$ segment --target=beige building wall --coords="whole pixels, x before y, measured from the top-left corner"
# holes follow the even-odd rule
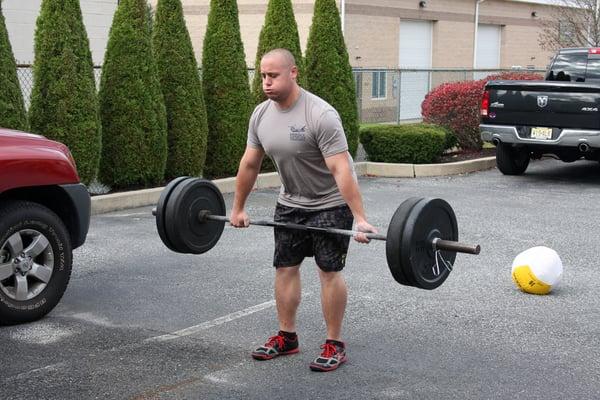
[[[351,65],[355,67],[386,68],[390,66],[397,68],[399,61],[399,19],[394,17],[347,14],[346,19],[345,39],[347,46],[348,52]],[[391,38],[397,38],[392,41]]]
[[[419,0],[346,0],[345,36],[351,64],[355,67],[372,68],[397,68],[399,63],[399,29],[400,19],[423,20],[433,21],[432,54],[432,68],[472,68],[475,0],[427,0],[424,8],[419,7]],[[488,0],[480,5],[480,24],[501,25],[502,37],[500,67],[507,68],[517,65],[544,68],[551,54],[540,49],[537,40],[540,31],[539,24],[541,19],[550,15],[551,7],[540,4],[503,0]],[[239,18],[247,65],[253,68],[259,36],[264,20],[268,0],[238,0]],[[185,16],[197,59],[201,62],[202,52],[202,43],[206,28],[210,0],[182,0]],[[305,51],[313,14],[314,0],[292,0],[299,32],[301,47]]]
[[[426,0],[426,7],[420,8],[418,0],[346,0],[345,34],[351,63],[354,67],[375,68],[397,68],[399,64],[399,28],[401,19],[433,21],[432,54],[432,67],[437,68],[472,68],[475,0]],[[551,7],[546,5],[506,0],[487,0],[480,5],[480,23],[500,25],[502,34],[500,66],[506,68],[516,65],[533,65],[537,68],[545,68],[551,54],[540,49],[538,44],[539,22],[544,18],[551,16]],[[3,0],[2,4],[15,56],[19,62],[33,62],[33,31],[41,0]],[[117,0],[80,0],[95,64],[101,64],[114,11],[117,6]],[[244,46],[247,65],[253,68],[259,35],[269,0],[237,0],[242,38]],[[185,17],[198,61],[202,59],[202,43],[206,29],[210,0],[182,0]],[[292,0],[295,15],[299,31],[301,47],[305,51],[313,15],[314,0]],[[154,7],[158,0],[150,0]]]
[[[34,41],[36,24],[39,14],[42,0],[1,0],[3,12],[9,37],[15,58],[18,64],[31,64],[34,60]],[[112,23],[113,15],[117,7],[117,0],[80,0],[80,6],[87,33],[90,48],[94,64],[102,65],[108,37],[109,30]]]
[[[237,0],[241,35],[248,67],[253,68],[254,66],[259,37],[264,21],[268,0]],[[201,64],[203,41],[207,24],[207,17],[209,10],[210,0],[182,0],[185,18],[192,42],[197,60]],[[298,27],[301,46],[303,52],[305,51],[314,7],[314,0],[292,0],[296,20]],[[151,4],[155,5],[158,0],[152,0]]]
[[[402,76],[395,72],[386,73],[385,97],[373,99],[373,72],[368,69],[397,69],[400,64],[400,30],[401,20],[419,20],[432,22],[431,65],[433,69],[457,69],[457,71],[437,71],[429,73],[428,90],[444,82],[467,80],[473,78],[473,73],[468,71],[473,65],[473,45],[475,10],[475,0],[426,0],[426,7],[419,7],[419,0],[345,0],[345,36],[350,62],[353,67],[366,69],[368,71],[356,74],[359,106],[362,122],[395,121],[406,117],[398,114],[402,81],[411,77],[404,72]],[[541,19],[550,15],[551,8],[545,5],[505,0],[488,0],[480,5],[479,24],[484,25],[496,25],[500,27],[499,68],[510,68],[514,66],[545,68],[551,54],[542,50],[538,45],[539,25]],[[263,25],[268,0],[238,0],[240,28],[248,67],[253,68],[260,31]],[[197,59],[201,64],[202,54],[202,43],[206,29],[210,0],[182,0],[185,16]],[[314,0],[292,0],[303,54],[305,53],[313,15]]]
[[[347,0],[347,25],[346,37],[351,55],[350,60],[353,66],[398,68],[398,60],[385,53],[365,50],[367,48],[385,48],[397,54],[399,40],[398,27],[400,19],[433,21],[432,56],[432,68],[472,68],[475,7],[475,0],[427,0],[425,8],[419,7],[419,0]],[[550,15],[551,7],[545,5],[504,0],[489,0],[480,4],[479,24],[499,25],[503,34],[501,46],[500,68],[509,68],[514,65],[533,65],[537,68],[544,68],[551,54],[539,48],[537,39],[541,29],[539,25],[541,19]],[[360,65],[356,62],[357,58],[361,60]]]
[[[463,68],[472,66],[473,47],[474,23],[470,22],[456,21],[449,21],[439,20],[434,23],[434,29],[432,41],[433,52],[432,63],[432,68]]]
[[[399,27],[401,19],[433,21],[432,54],[432,68],[472,68],[475,0],[427,0],[423,9],[417,0],[346,0],[345,34],[351,65],[355,67],[372,68],[397,68],[399,64]],[[500,60],[500,68],[509,68],[516,65],[524,66],[532,65],[536,68],[545,68],[551,53],[541,50],[537,40],[540,30],[539,23],[541,19],[550,15],[551,7],[540,4],[503,0],[488,0],[480,4],[480,24],[501,25],[502,38]],[[268,0],[238,0],[240,26],[247,65],[253,68],[259,36],[264,20]],[[202,43],[206,28],[210,0],[182,0],[186,20],[197,58],[201,62],[202,52]],[[300,37],[302,51],[305,52],[312,19],[314,0],[292,0]]]
[[[509,67],[516,66],[520,66],[524,67],[532,65],[539,69],[545,69],[554,53],[545,51],[540,48],[537,38],[537,32],[532,35],[532,29],[527,26],[505,26],[502,31],[502,40],[501,57],[503,64]]]

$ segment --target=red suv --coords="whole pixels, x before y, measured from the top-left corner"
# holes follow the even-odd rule
[[[72,250],[82,245],[88,232],[90,217],[90,197],[86,188],[79,180],[74,159],[65,145],[47,139],[41,136],[0,128],[0,324],[11,324],[31,321],[41,318],[55,307],[61,298],[69,282],[72,264]]]

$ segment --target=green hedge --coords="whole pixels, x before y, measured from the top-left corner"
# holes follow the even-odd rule
[[[358,118],[356,96],[356,87],[341,27],[340,17],[335,0],[315,0],[314,13],[307,43],[305,62],[306,76],[306,86],[308,90],[326,101],[334,107],[340,115],[351,155],[355,156],[358,145]]]
[[[404,125],[365,125],[360,128],[360,141],[364,148],[369,161],[392,163],[414,163],[418,164],[435,162],[442,154],[447,145],[447,134],[445,129],[439,126],[423,124],[408,124]]]
[[[205,173],[206,177],[215,178],[235,175],[242,155],[246,146],[248,124],[252,108],[252,102],[247,69],[239,24],[237,4],[235,0],[211,0],[206,32],[203,44],[202,77],[208,125],[208,143]]]
[[[206,156],[207,134],[207,129],[206,111],[200,77],[189,34],[185,24],[181,0],[159,0],[156,9],[156,18],[153,28],[153,46],[157,62],[167,113],[168,137],[168,154],[166,172],[166,177],[171,178],[183,175],[194,176],[200,176],[203,170]]]
[[[0,86],[3,90],[0,90],[0,127],[22,130],[27,130],[27,121],[22,94],[17,75],[15,61],[5,24],[5,20],[2,11],[2,6],[0,0]]]
[[[166,113],[163,96],[161,90],[157,65],[152,49],[149,26],[147,19],[147,5],[145,0],[121,0],[115,13],[110,31],[99,92],[103,140],[102,156],[100,166],[100,180],[104,183],[118,187],[138,185],[149,186],[163,182],[167,156],[167,132]]]
[[[260,74],[260,63],[263,56],[267,52],[276,48],[283,48],[287,49],[294,55],[298,69],[298,83],[303,87],[304,73],[304,69],[297,24],[295,19],[291,0],[269,0],[264,24],[260,33],[255,62],[255,72],[252,84],[252,91],[255,105],[267,100],[267,98],[262,89],[262,80]]]
[[[35,56],[33,70],[34,79],[29,116],[32,132],[38,133],[66,144],[70,149],[76,162],[79,175],[83,182],[89,183],[96,177],[101,153],[101,126],[99,116],[99,105],[96,91],[91,54],[78,0],[44,0],[36,23],[35,44]]]
[[[443,148],[446,150],[452,149],[459,146],[459,142],[457,137],[451,129],[447,127],[435,125],[438,127],[444,130],[446,135],[445,147]],[[430,124],[425,124],[428,125],[432,125]]]

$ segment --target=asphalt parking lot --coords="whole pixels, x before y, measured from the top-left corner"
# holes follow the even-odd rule
[[[444,285],[433,292],[397,285],[387,269],[384,243],[352,244],[346,268],[349,297],[344,329],[350,361],[334,373],[318,374],[307,369],[324,339],[316,265],[309,259],[302,266],[303,295],[298,324],[301,353],[265,362],[252,361],[248,353],[277,330],[272,288],[272,229],[259,227],[243,230],[227,228],[216,248],[201,256],[173,254],[160,243],[149,207],[94,216],[86,244],[75,252],[72,279],[60,305],[43,320],[31,324],[0,328],[0,399],[366,399],[600,399],[600,272],[599,268],[600,164],[593,162],[564,163],[546,160],[533,163],[525,176],[507,177],[494,170],[452,177],[408,179],[361,178],[360,183],[370,222],[384,230],[400,201],[411,196],[443,197],[452,205],[458,217],[461,239],[482,244],[480,256],[458,255],[454,270]],[[536,245],[546,245],[559,252],[565,268],[562,282],[548,297],[519,293],[510,279],[511,260],[521,251]],[[254,191],[247,209],[253,217],[271,218],[277,190]],[[228,207],[233,196],[225,195]]]

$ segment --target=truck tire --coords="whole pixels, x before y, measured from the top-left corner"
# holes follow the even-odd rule
[[[34,321],[44,316],[57,305],[65,291],[70,279],[72,264],[72,249],[69,234],[63,222],[53,211],[42,205],[27,201],[12,201],[0,205],[0,325],[6,325]]]
[[[529,151],[524,147],[515,147],[502,143],[498,143],[496,147],[496,164],[498,169],[505,175],[519,175],[523,174],[529,165],[530,157]]]

